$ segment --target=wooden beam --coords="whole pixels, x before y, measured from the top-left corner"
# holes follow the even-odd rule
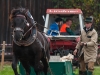
[[[1,69],[2,70],[3,69],[4,61],[5,49],[5,41],[3,41],[2,52],[1,64],[0,70]]]

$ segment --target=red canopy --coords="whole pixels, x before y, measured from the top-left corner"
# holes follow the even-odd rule
[[[46,13],[49,14],[82,14],[82,13],[81,9],[47,9]]]

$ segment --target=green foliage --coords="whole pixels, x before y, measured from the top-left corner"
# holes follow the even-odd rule
[[[84,18],[91,16],[93,16],[93,20],[94,24],[93,24],[95,29],[96,29],[99,35],[100,36],[100,0],[52,0],[55,4],[54,8],[67,8],[65,9],[69,8],[67,9],[77,8],[81,9],[83,13]],[[99,37],[98,41],[100,41],[100,37]]]
[[[71,8],[69,9],[74,8],[78,8],[82,10],[83,12],[84,17],[91,16],[95,17],[94,18],[94,21],[96,25],[100,23],[100,0],[52,0],[55,4],[54,8]]]

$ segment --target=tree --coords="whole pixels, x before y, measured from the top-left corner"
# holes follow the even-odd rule
[[[93,16],[94,24],[95,26],[94,27],[95,27],[95,29],[98,31],[98,34],[100,34],[100,0],[52,0],[55,4],[54,8],[68,8],[69,9],[69,8],[78,8],[82,10],[85,19],[85,17],[88,17],[88,16]],[[99,37],[99,40],[100,40],[100,37]],[[100,35],[99,35],[100,36]]]
[[[53,1],[55,4],[55,6],[53,7],[58,8],[80,8],[83,12],[84,17],[91,16],[95,17],[94,18],[94,21],[96,25],[100,24],[100,0],[53,0]]]

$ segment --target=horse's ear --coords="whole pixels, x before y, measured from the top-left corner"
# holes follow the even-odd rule
[[[13,8],[9,17],[10,21],[12,21],[13,14],[15,10],[15,8]]]
[[[13,10],[12,10],[10,15],[9,18],[11,26],[12,29],[13,27],[13,18],[14,14],[13,16]]]
[[[12,20],[12,16],[13,17],[11,13],[9,17],[11,23]]]
[[[13,20],[11,21],[10,22],[11,28],[14,28],[14,24]]]

